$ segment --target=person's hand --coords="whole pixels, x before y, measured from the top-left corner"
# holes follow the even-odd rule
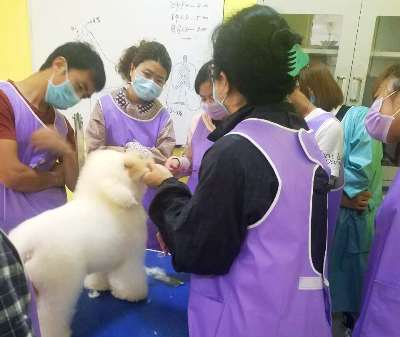
[[[158,187],[165,180],[169,178],[174,177],[173,176],[169,170],[164,166],[159,164],[149,164],[149,167],[150,171],[143,176],[143,180],[146,185],[150,187]]]
[[[169,250],[163,239],[163,238],[160,232],[157,232],[156,237],[160,246],[161,249],[164,254],[169,254]]]
[[[65,173],[63,164],[59,163],[56,163],[50,172],[51,173],[54,180],[54,185],[57,187],[64,187],[65,185]]]
[[[32,133],[31,139],[31,143],[35,149],[42,150],[48,150],[57,154],[62,155],[69,154],[73,152],[71,145],[66,141],[54,127],[44,127]]]
[[[355,197],[351,199],[343,195],[342,202],[342,206],[346,207],[347,208],[354,209],[359,211],[363,211],[367,209],[368,207],[368,203],[372,196],[372,192],[364,191],[359,194]]]
[[[164,165],[173,175],[177,175],[180,171],[180,168],[181,164],[178,158],[179,157],[172,156],[167,159]]]

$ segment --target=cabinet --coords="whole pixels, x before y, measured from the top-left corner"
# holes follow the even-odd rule
[[[373,92],[376,79],[389,65],[400,62],[400,0],[302,0],[298,1],[278,0],[258,0],[257,4],[268,5],[274,8],[286,18],[291,28],[303,36],[303,46],[313,59],[318,59],[328,65],[342,89],[347,105],[363,105],[370,106],[373,100]],[[400,145],[384,145],[385,158],[383,162],[384,166],[400,166]],[[389,182],[396,170],[385,168],[385,179]]]

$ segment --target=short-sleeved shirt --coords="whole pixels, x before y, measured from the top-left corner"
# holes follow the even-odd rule
[[[0,139],[16,140],[16,128],[14,115],[14,111],[10,101],[6,94],[0,89]],[[22,94],[15,85],[12,81],[9,83],[13,84],[16,89],[33,111],[40,119],[44,124],[49,125],[53,124],[55,119],[55,111],[53,107],[49,107],[48,111],[41,111],[30,103]],[[66,123],[68,128],[67,137],[67,141],[75,148],[75,144],[74,131],[67,119],[66,118]]]

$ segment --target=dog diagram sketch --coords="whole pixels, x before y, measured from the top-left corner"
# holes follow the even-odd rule
[[[95,17],[91,18],[83,24],[79,25],[71,26],[71,29],[74,35],[75,40],[78,41],[87,42],[94,46],[97,49],[104,59],[106,61],[110,63],[115,67],[116,65],[114,61],[108,55],[104,50],[93,32],[92,28],[102,22],[100,15]]]

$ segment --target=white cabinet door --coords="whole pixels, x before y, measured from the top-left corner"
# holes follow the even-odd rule
[[[284,16],[287,20],[291,28],[303,36],[303,45],[312,58],[326,63],[331,69],[343,91],[345,97],[347,97],[355,45],[357,37],[358,22],[361,10],[362,0],[301,0],[297,1],[279,0],[259,0],[258,4],[271,6]]]
[[[358,38],[355,50],[354,62],[351,77],[351,83],[347,103],[351,105],[361,105],[370,106],[373,100],[374,90],[376,80],[381,73],[389,66],[395,63],[400,63],[400,0],[364,0],[360,18]],[[385,184],[390,181],[396,171],[395,167],[400,165],[400,144],[392,144],[388,145],[384,144],[384,156],[383,160]]]
[[[391,64],[400,62],[400,0],[364,0],[360,17],[358,37],[355,49],[355,53],[348,98],[347,103],[353,105],[370,105],[372,101],[374,83],[378,76]]]

